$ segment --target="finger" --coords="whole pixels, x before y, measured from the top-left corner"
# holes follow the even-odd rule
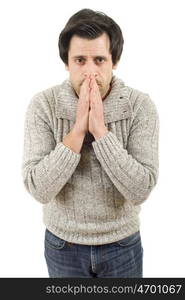
[[[92,79],[92,88],[94,91],[94,95],[96,102],[101,102],[101,97],[99,88],[97,83],[96,80],[95,76],[93,76]]]
[[[91,74],[93,75],[91,75],[92,85],[98,88],[98,85],[97,84],[95,75]]]
[[[96,82],[95,76],[93,74],[92,79],[92,84],[91,93],[91,97],[92,101],[96,102],[94,103],[98,103],[102,104],[102,101],[100,93],[99,88]]]
[[[90,89],[92,89],[94,85],[94,80],[92,79],[94,79],[92,74],[91,76],[90,74]]]
[[[84,89],[85,99],[87,101],[89,101],[89,97],[90,87],[90,78],[86,78],[84,85]]]
[[[97,96],[96,91],[94,87],[94,84],[90,90],[89,96],[90,98],[90,103],[91,107],[95,107],[95,104],[98,102],[96,100]]]
[[[87,76],[83,81],[81,86],[84,90],[86,88],[87,84],[87,83],[89,79]]]
[[[90,77],[87,77],[85,80],[85,86],[87,91],[89,91],[90,85]]]
[[[83,82],[81,86],[80,92],[84,94],[85,93],[88,91],[89,80],[90,79],[86,77]]]
[[[80,101],[84,102],[89,103],[89,94],[90,90],[89,86],[90,80],[89,78],[86,78],[83,83],[81,87],[80,94]]]

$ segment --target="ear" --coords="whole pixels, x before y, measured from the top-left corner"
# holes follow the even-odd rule
[[[68,71],[69,71],[69,69],[68,65],[65,64],[65,70]]]
[[[117,68],[118,64],[118,62],[114,65],[113,65],[112,69],[115,70]]]

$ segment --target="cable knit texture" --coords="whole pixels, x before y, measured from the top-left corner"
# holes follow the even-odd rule
[[[148,197],[157,182],[159,162],[158,157],[159,122],[158,114],[155,104],[147,94],[133,88],[126,86],[122,80],[113,75],[111,92],[103,102],[105,124],[108,129],[108,133],[96,141],[89,131],[85,137],[80,154],[74,152],[62,143],[63,137],[69,133],[75,123],[78,98],[74,92],[71,83],[68,79],[61,84],[54,86],[34,95],[28,106],[25,119],[25,127],[22,172],[25,187],[30,194],[43,205],[43,221],[47,228],[58,237],[72,243],[91,245],[99,245],[114,242],[124,238],[139,230],[140,223],[139,218],[140,206]]]

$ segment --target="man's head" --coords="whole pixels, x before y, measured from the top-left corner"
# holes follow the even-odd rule
[[[121,56],[124,42],[121,30],[120,28],[112,19],[101,12],[97,12],[89,9],[83,9],[75,14],[70,18],[62,32],[60,34],[58,43],[60,56],[66,67],[69,72],[71,82],[77,94],[79,95],[81,85],[87,75],[93,74],[95,75],[97,83],[99,87],[102,98],[106,95],[109,90],[112,77],[112,70],[116,68]]]

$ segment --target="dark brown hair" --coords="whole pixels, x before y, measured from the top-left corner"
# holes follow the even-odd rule
[[[70,18],[62,31],[59,36],[58,47],[59,45],[59,53],[60,57],[65,64],[68,65],[68,52],[71,38],[74,34],[82,38],[90,39],[94,39],[99,37],[105,32],[109,36],[110,42],[110,52],[112,55],[112,61],[114,65],[118,62],[121,56],[123,48],[124,41],[121,29],[115,21],[102,12],[96,11],[89,9],[82,9],[76,13]]]

